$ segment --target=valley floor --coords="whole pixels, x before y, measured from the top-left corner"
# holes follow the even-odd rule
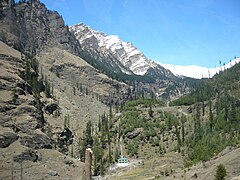
[[[210,180],[214,179],[214,175],[216,174],[216,169],[219,164],[223,164],[227,171],[227,179],[232,180],[240,180],[240,148],[232,149],[228,147],[220,153],[211,159],[211,160],[204,163],[202,162],[195,165],[189,168],[183,168],[183,160],[182,156],[178,153],[173,152],[165,154],[164,156],[144,161],[144,164],[140,164],[135,167],[132,166],[121,169],[113,173],[107,175],[104,179],[113,180],[143,180],[158,179],[171,180],[175,179],[182,180],[189,179],[206,180]]]

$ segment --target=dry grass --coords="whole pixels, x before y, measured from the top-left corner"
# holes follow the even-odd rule
[[[21,59],[21,53],[18,51],[10,47],[1,41],[0,42],[0,54],[3,54],[15,57]]]

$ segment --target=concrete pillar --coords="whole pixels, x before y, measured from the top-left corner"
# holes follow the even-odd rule
[[[92,157],[92,152],[91,148],[87,148],[86,150],[85,159],[85,172],[86,180],[91,180],[91,171]]]

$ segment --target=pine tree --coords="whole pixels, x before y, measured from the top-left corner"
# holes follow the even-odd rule
[[[83,163],[85,160],[85,151],[87,147],[86,142],[85,136],[82,137],[84,138],[79,138],[79,153],[80,159]],[[83,134],[85,134],[85,131],[83,131]]]
[[[209,119],[210,123],[210,129],[212,133],[213,130],[214,123],[213,120],[213,116],[212,107],[212,103],[213,102],[209,101],[209,109],[210,113],[209,111],[210,115]]]
[[[225,180],[225,178],[227,175],[227,173],[225,168],[221,163],[218,167],[217,165],[216,175],[215,176],[215,180]]]
[[[175,128],[176,132],[175,132],[177,137],[178,145],[178,152],[180,152],[180,148],[182,141],[181,143],[180,133],[177,125],[175,125]]]
[[[17,102],[18,94],[17,96],[16,89],[14,89],[12,93],[12,102],[15,103]]]
[[[76,89],[74,85],[73,88],[73,94],[76,95]]]
[[[50,98],[51,96],[51,87],[49,82],[48,81],[47,76],[45,76],[45,84],[44,82],[45,86],[45,93],[47,98]]]
[[[181,129],[182,133],[181,131],[182,137],[182,141],[184,144],[185,140],[185,128],[184,124],[187,120],[185,115],[182,115],[181,120],[181,125],[182,125]]]
[[[109,118],[112,119],[113,115],[112,109],[112,105],[110,105],[109,114]]]
[[[109,164],[111,164],[113,160],[112,159],[112,154],[111,147],[111,143],[109,143],[108,146],[108,151],[109,149],[108,156],[108,160]]]
[[[116,163],[119,157],[120,157],[120,153],[118,147],[116,147],[114,155],[114,159]]]
[[[198,103],[196,109],[197,107],[196,114],[196,115],[194,119],[194,127],[195,141],[196,142],[200,140],[202,135],[201,123],[200,119],[201,117],[200,111],[200,107]]]
[[[100,160],[100,173],[103,177],[104,173],[104,164],[103,157],[101,157]]]
[[[231,105],[230,118],[231,122],[233,125],[237,125],[237,119],[236,106],[234,100]]]
[[[225,103],[224,112],[224,118],[227,122],[229,119],[229,104],[227,103]]]
[[[203,100],[202,103],[202,116],[205,116],[205,105]]]
[[[99,115],[98,127],[98,131],[101,132],[102,128],[102,124],[101,117]]]
[[[92,125],[91,121],[88,121],[86,126],[86,130],[85,135],[86,138],[85,138],[87,146],[92,146],[93,145],[92,130]]]
[[[152,118],[153,118],[153,114],[152,105],[151,103],[148,111],[149,116]]]
[[[67,121],[67,116],[64,116],[64,127],[65,129],[68,128],[68,121],[67,123],[68,119]]]
[[[31,77],[30,69],[30,65],[28,60],[26,60],[25,69],[24,79],[29,83],[30,83]]]
[[[82,94],[83,91],[83,86],[81,82],[80,85],[79,89]]]
[[[33,70],[37,73],[38,73],[38,70],[39,64],[36,58],[31,58],[30,60],[30,64]]]
[[[93,168],[94,174],[94,175],[98,175],[100,171],[100,162],[103,155],[103,150],[101,144],[100,146],[100,142],[98,136],[96,136],[94,137],[93,150],[93,155],[94,161],[93,165],[94,169]]]
[[[141,95],[142,94],[141,96],[144,100],[145,97],[145,93],[143,89],[142,91]]]
[[[218,116],[220,112],[220,105],[221,107],[220,98],[220,94],[218,93],[217,95],[215,107],[216,107],[216,115]],[[211,102],[211,104],[212,104],[211,100],[209,103]]]

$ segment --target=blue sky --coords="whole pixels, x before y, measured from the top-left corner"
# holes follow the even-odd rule
[[[63,17],[67,25],[73,25],[82,22],[90,26],[94,29],[110,35],[118,35],[124,41],[131,42],[146,55],[150,59],[164,63],[183,65],[191,65],[193,64],[207,67],[209,68],[219,64],[219,60],[226,63],[235,56],[240,56],[240,0],[41,0],[49,9],[58,11]]]

